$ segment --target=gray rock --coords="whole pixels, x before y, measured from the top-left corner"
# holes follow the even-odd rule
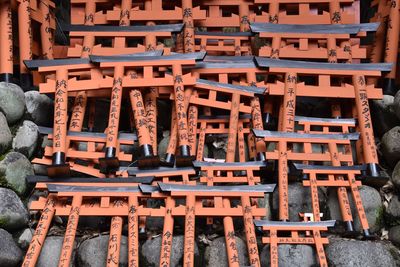
[[[9,189],[4,188],[0,188],[0,227],[5,229],[9,231],[20,229],[26,227],[29,219],[28,217],[28,213],[25,207],[21,201],[16,194],[16,193]]]
[[[400,190],[400,160],[396,165],[392,173],[392,175],[391,180],[395,187],[399,190]]]
[[[396,225],[398,226],[391,227],[389,230],[388,237],[391,242],[397,246],[400,246],[400,225]]]
[[[382,225],[383,213],[384,208],[382,202],[379,192],[375,189],[371,187],[363,185],[359,190],[362,201],[371,233],[377,232]],[[328,199],[327,204],[329,208],[330,214],[330,218],[336,220],[342,220],[336,189],[332,188],[328,190]],[[348,196],[351,208],[355,230],[360,231],[362,230],[357,211],[350,190],[348,190]]]
[[[108,249],[109,235],[101,235],[96,237],[83,241],[80,245],[78,249],[77,256],[77,266],[82,267],[101,267],[106,266],[107,260],[107,253]],[[126,236],[122,236],[121,241],[120,253],[119,258],[119,266],[121,267],[128,266],[128,242]]]
[[[12,139],[13,138],[10,130],[8,126],[6,118],[3,113],[0,112],[0,155],[4,153],[11,147]]]
[[[12,83],[0,82],[0,111],[4,113],[5,117],[7,118],[7,122],[11,125],[18,121],[24,114],[25,106],[25,96],[23,90],[18,86]]]
[[[397,100],[397,106],[398,112],[395,113],[394,106],[394,102],[395,98],[390,95],[384,95],[383,98],[384,99],[374,100],[371,101],[371,113],[372,119],[374,123],[374,132],[381,136],[395,126],[400,124],[400,117],[396,117],[396,113],[400,115],[400,105],[399,107],[400,94]]]
[[[19,247],[16,244],[12,237],[12,235],[5,230],[4,229],[0,229],[0,266],[8,267],[21,266],[18,264],[20,264],[23,258],[23,254]]]
[[[31,120],[38,125],[43,126],[51,126],[53,119],[53,102],[46,94],[41,94],[37,91],[29,91],[25,93],[26,109],[26,117]]]
[[[22,231],[18,237],[17,242],[19,246],[23,249],[27,249],[28,248],[33,236],[34,231],[32,229],[26,228],[26,229]]]
[[[222,267],[228,266],[228,260],[226,250],[226,246],[225,237],[220,237],[215,239],[214,239],[208,247],[206,247],[204,258],[206,263],[206,266],[211,267],[217,266]],[[249,261],[248,256],[247,247],[244,241],[238,237],[235,237],[236,244],[240,266],[249,266]]]
[[[54,267],[58,266],[59,261],[61,253],[64,237],[62,236],[49,236],[47,237],[46,237],[45,241],[41,250],[41,252],[37,262],[36,267]],[[75,254],[73,250],[71,258],[71,263],[75,261],[74,260]]]
[[[332,238],[326,248],[326,254],[329,266],[334,267],[378,267],[376,266],[392,267],[396,267],[396,262],[390,251],[387,248],[382,242],[378,242],[360,241],[337,238]]]
[[[306,245],[289,245],[283,244],[278,246],[278,265],[281,267],[310,267],[318,265],[316,254],[314,248],[310,246]],[[270,246],[266,244],[263,248],[260,255],[261,265],[262,267],[266,267],[270,266]]]
[[[146,240],[143,244],[141,248],[140,254],[141,258],[140,266],[159,266],[161,247],[162,236],[157,237],[152,239]],[[180,235],[178,236],[173,236],[171,254],[170,262],[170,266],[174,267],[179,266],[184,254],[184,237]],[[198,248],[195,242],[195,263],[197,261],[196,257],[199,257],[199,253]]]
[[[26,176],[34,174],[33,168],[29,160],[25,156],[20,153],[16,152],[9,152],[6,156],[0,163],[0,181],[4,184],[11,188],[16,192],[21,195],[25,193],[27,184],[26,181]]]
[[[38,130],[38,126],[34,123],[30,121],[25,120],[21,126],[18,129],[15,137],[14,137],[12,146],[14,150],[15,151],[19,152],[29,158],[31,158],[37,147],[38,143],[39,134]]]
[[[382,147],[382,152],[385,159],[387,163],[393,166],[400,160],[400,126],[396,126],[384,134],[381,141]]]
[[[289,192],[288,196],[289,198],[289,221],[303,221],[298,214],[306,212],[308,213],[312,213],[311,192],[309,187],[305,187],[300,183],[290,183],[288,188]],[[320,188],[318,192],[319,198],[320,210],[323,214],[323,218],[327,217],[326,196],[325,192]],[[275,190],[273,194],[272,207],[272,211],[276,214],[278,214],[279,202],[279,197],[278,190]]]
[[[398,196],[396,195],[394,195],[390,200],[387,207],[386,208],[385,213],[386,211],[386,216],[388,220],[388,223],[393,225],[395,224],[399,224],[400,220],[400,200]]]

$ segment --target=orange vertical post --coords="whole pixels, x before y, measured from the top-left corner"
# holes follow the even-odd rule
[[[70,267],[71,256],[74,248],[74,244],[79,218],[80,208],[82,204],[82,196],[78,194],[73,197],[72,203],[65,234],[62,248],[59,261],[58,267]]]
[[[19,2],[18,9],[18,25],[19,39],[20,73],[21,84],[23,88],[27,88],[31,87],[32,83],[32,77],[30,74],[23,61],[32,59],[32,33],[30,13],[30,0],[24,0]]]
[[[250,30],[249,22],[250,24],[249,17],[249,7],[245,1],[242,1],[239,5],[239,11],[240,27],[240,31],[242,32],[246,32]]]
[[[184,39],[184,52],[186,53],[195,52],[194,26],[193,17],[192,0],[182,0],[183,21],[184,25],[183,37]]]
[[[379,176],[378,165],[378,159],[373,131],[367,92],[365,77],[362,75],[353,75],[353,84],[355,91],[355,98],[356,106],[358,114],[358,120],[360,127],[360,132],[363,149],[363,155],[365,163],[368,164],[370,175],[375,176]]]
[[[229,267],[239,267],[239,256],[238,254],[236,242],[233,221],[232,217],[225,216],[223,219],[224,229],[225,238],[228,263]],[[230,208],[231,206],[229,199],[224,198],[223,201],[223,207],[226,208]]]
[[[108,248],[107,257],[107,267],[118,267],[119,265],[120,249],[121,242],[121,238],[123,222],[123,218],[119,216],[114,216],[113,218],[112,216],[110,231]]]
[[[53,144],[53,151],[52,166],[47,167],[48,175],[52,177],[57,176],[68,176],[70,172],[69,170],[69,166],[66,162],[66,151],[67,127],[68,95],[68,70],[64,68],[59,68],[56,72],[55,98],[54,100],[55,104],[54,113]]]
[[[44,59],[53,59],[53,39],[50,24],[51,17],[49,7],[47,4],[40,0],[39,5],[39,9],[43,15],[44,19],[40,27],[41,42],[42,48],[42,55]]]
[[[1,42],[0,49],[0,55],[1,61],[0,68],[0,81],[8,82],[12,82],[13,70],[13,39],[12,18],[11,5],[10,1],[4,1],[0,6],[0,38]]]
[[[329,7],[331,22],[333,24],[338,24],[342,23],[342,16],[340,10],[340,5],[339,0],[331,0],[329,3]]]
[[[138,250],[139,244],[139,235],[138,228],[139,224],[138,215],[138,201],[137,197],[133,196],[129,196],[128,200],[129,204],[128,217],[128,266],[131,267],[138,267],[139,265],[139,254]]]
[[[174,220],[172,214],[172,210],[175,206],[175,201],[172,197],[167,197],[165,207],[165,211],[164,222],[162,240],[161,244],[160,261],[159,266],[161,267],[166,266],[170,266],[170,260],[172,248],[173,232]]]
[[[189,194],[186,198],[185,224],[184,250],[184,255],[183,266],[188,266],[186,267],[194,266],[194,258],[195,246],[194,248],[195,240],[195,195],[191,194]]]
[[[190,105],[189,109],[188,110],[188,137],[190,149],[190,154],[192,155],[196,155],[197,132],[198,110],[198,107],[195,105]],[[197,92],[195,89],[192,94],[193,94],[193,96],[197,97]]]
[[[119,165],[119,161],[116,155],[116,150],[118,142],[118,135],[121,104],[122,98],[122,92],[123,88],[122,85],[124,74],[124,66],[116,66],[114,69],[114,77],[111,98],[108,126],[106,133],[107,135],[105,157],[100,159],[100,163],[103,173],[115,172]]]
[[[395,94],[397,90],[396,89],[396,76],[397,62],[399,50],[400,26],[400,0],[390,0],[390,10],[387,27],[386,43],[384,61],[389,63],[393,63],[392,69],[385,77],[384,92],[387,94]]]
[[[226,162],[235,162],[236,149],[238,132],[239,109],[240,103],[240,95],[233,92],[231,102],[231,107],[229,123],[229,129],[226,154]]]
[[[159,160],[157,156],[154,156],[152,144],[146,118],[146,115],[142,95],[140,91],[135,89],[130,91],[130,96],[131,104],[134,115],[135,125],[137,130],[140,149],[141,157],[138,161],[139,167],[148,167],[153,165],[158,166]]]
[[[50,227],[51,222],[53,217],[55,213],[55,200],[54,196],[49,196],[40,218],[38,224],[34,233],[28,249],[23,262],[21,266],[28,267],[35,267],[42,247],[46,238],[47,233]]]
[[[250,198],[247,196],[242,196],[241,199],[241,203],[243,211],[243,218],[246,238],[248,253],[249,255],[250,265],[256,267],[262,266],[260,264],[259,254],[257,244],[255,229],[253,221],[253,218],[251,210],[252,209],[250,201]]]
[[[172,69],[174,80],[174,98],[177,122],[178,141],[180,154],[176,158],[176,162],[177,166],[186,166],[190,165],[193,159],[190,154],[188,135],[187,110],[185,103],[185,89],[183,84],[182,75],[182,70],[181,65],[177,64],[172,65]]]

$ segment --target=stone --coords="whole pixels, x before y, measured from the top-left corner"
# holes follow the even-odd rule
[[[318,266],[317,258],[315,251],[313,247],[308,245],[294,245],[282,244],[278,246],[278,263],[279,267],[307,267]],[[270,267],[270,245],[265,245],[262,250],[260,254],[261,267]]]
[[[396,126],[384,134],[381,141],[381,148],[383,156],[388,164],[391,166],[395,166],[395,165],[400,159],[400,126]]]
[[[374,233],[379,231],[383,221],[384,209],[380,194],[377,190],[368,186],[364,185],[359,188],[360,194],[367,219],[370,228],[370,232]],[[329,208],[330,214],[330,218],[334,220],[342,220],[339,204],[337,196],[337,189],[330,188],[328,191],[328,199],[327,204]],[[356,207],[352,196],[350,190],[348,190],[348,196],[351,208],[353,219],[354,227],[356,231],[362,231],[362,229]]]
[[[210,267],[218,266],[219,267],[228,267],[228,260],[226,250],[226,246],[225,237],[220,237],[215,239],[214,239],[208,247],[206,247],[204,256],[205,262],[205,266]],[[244,241],[240,237],[235,237],[236,244],[240,266],[249,266],[249,261],[248,256],[247,247]]]
[[[38,91],[30,91],[26,92],[25,91],[26,112],[25,111],[26,118],[33,121],[36,124],[42,126],[51,126],[53,121],[53,101],[47,95],[39,93]]]
[[[302,218],[300,218],[299,213],[312,213],[311,192],[309,187],[305,187],[300,183],[290,183],[288,188],[289,192],[288,197],[289,195],[289,221],[302,221]],[[326,196],[325,192],[319,188],[318,195],[319,196],[320,212],[323,213],[323,218],[326,218],[327,215]],[[278,190],[275,190],[273,194],[272,207],[272,212],[276,215],[278,214],[279,202],[279,197]]]
[[[158,236],[155,238],[146,240],[143,244],[140,251],[140,266],[159,266],[161,247],[162,236]],[[170,266],[173,267],[181,266],[182,259],[184,254],[184,236],[180,235],[176,235],[178,236],[173,236],[170,262]],[[195,262],[197,262],[199,256],[199,252],[196,242],[195,244]]]
[[[101,235],[96,237],[88,239],[84,241],[80,244],[77,252],[76,259],[77,266],[82,267],[101,267],[106,266],[107,260],[108,245],[109,239],[109,235]],[[126,236],[121,236],[121,243],[119,259],[119,266],[122,267],[128,266],[128,241]]]
[[[26,176],[34,174],[33,168],[30,162],[23,154],[16,152],[9,152],[5,157],[0,163],[0,182],[8,187],[12,189],[19,194],[22,195],[25,193],[27,187]]]
[[[0,112],[0,155],[4,154],[7,150],[8,151],[11,146],[13,137],[11,133],[10,129],[8,125],[7,120],[3,113]]]
[[[395,113],[394,97],[390,95],[383,95],[383,98],[378,100],[370,100],[371,106],[370,104],[371,110],[371,115],[374,125],[374,132],[379,136],[381,136],[395,126],[400,124],[400,102],[399,104],[400,99],[400,95],[398,96],[397,103],[397,107],[398,111]]]
[[[391,178],[391,180],[394,186],[399,190],[400,190],[400,160],[396,165],[394,169],[393,170]]]
[[[64,237],[62,236],[47,236],[44,243],[39,257],[37,262],[36,267],[57,267],[60,258]],[[74,261],[75,254],[73,250],[71,258],[71,262],[75,262]]]
[[[396,225],[398,226],[391,227],[389,230],[388,237],[389,239],[394,245],[399,246],[400,246],[400,225]]]
[[[0,82],[0,111],[3,112],[6,118],[9,125],[12,125],[18,121],[24,115],[25,107],[25,96],[23,90],[17,85],[10,83]]]
[[[0,188],[0,227],[5,229],[8,231],[18,230],[27,226],[29,218],[28,216],[28,212],[22,202],[16,194],[16,193],[9,189],[4,188]]]
[[[17,240],[18,245],[23,249],[27,249],[28,248],[33,236],[34,231],[31,229],[27,228],[23,230],[18,237]]]
[[[13,239],[12,235],[5,230],[0,228],[0,266],[9,267],[19,266],[23,259],[23,254],[21,250],[17,245]]]
[[[390,200],[386,208],[385,213],[387,221],[390,225],[395,225],[400,224],[400,201],[399,196],[395,195],[393,195]]]
[[[325,247],[326,255],[329,267],[374,267],[379,266],[392,267],[396,267],[396,261],[392,254],[382,242],[376,242],[352,240],[337,238],[330,238],[330,244]]]
[[[31,122],[32,121],[25,120],[21,126],[18,129],[15,137],[14,137],[12,146],[14,151],[16,151],[24,155],[28,158],[32,157],[38,145],[39,134],[38,127],[35,123]]]

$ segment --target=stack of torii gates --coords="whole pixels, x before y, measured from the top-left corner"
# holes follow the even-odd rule
[[[71,24],[56,23],[70,38],[69,48],[54,44],[51,30],[40,31],[38,50],[18,45],[28,56],[19,55],[25,63],[20,66],[39,88],[40,92],[54,97],[54,128],[39,128],[53,143],[45,148],[42,158],[36,158],[32,162],[47,165],[48,176],[31,176],[28,181],[36,184],[36,189],[48,194],[31,203],[30,209],[42,213],[23,263],[23,267],[35,265],[55,215],[68,217],[59,266],[70,266],[80,216],[110,216],[110,235],[106,266],[118,266],[123,224],[128,226],[128,266],[139,266],[139,234],[146,231],[146,217],[164,217],[164,223],[160,253],[160,266],[169,266],[175,217],[185,217],[183,266],[195,266],[196,223],[203,217],[209,225],[216,220],[223,221],[228,266],[240,266],[234,231],[244,231],[250,266],[260,266],[258,236],[263,244],[270,244],[270,265],[279,266],[278,244],[314,244],[320,266],[328,266],[323,246],[328,243],[327,229],[335,225],[335,221],[324,220],[319,208],[318,187],[336,187],[343,221],[349,235],[362,236],[354,229],[349,197],[354,199],[364,238],[372,238],[358,188],[364,183],[381,183],[368,100],[382,98],[382,89],[374,86],[382,74],[390,76],[395,67],[388,57],[383,64],[378,57],[371,63],[360,63],[367,55],[367,49],[360,44],[360,38],[381,29],[379,22],[359,24],[359,0],[269,0],[191,1],[71,0]],[[296,178],[309,188],[313,209],[302,214],[289,214],[288,183]],[[159,155],[157,150],[158,100],[169,101],[171,105],[170,138],[166,155]],[[305,97],[330,101],[331,116],[322,118],[296,116],[296,102]],[[208,139],[216,137],[227,138],[225,161],[216,161],[203,156]],[[275,189],[276,182],[279,195],[279,213],[275,218],[259,200]],[[32,12],[32,7],[19,10],[18,14],[28,23],[33,19],[45,25],[47,12],[43,7]],[[97,114],[108,111],[95,109],[99,100],[109,102],[107,127],[100,129]],[[2,77],[11,77],[12,69],[3,61],[13,54],[2,46]],[[138,145],[140,155],[131,155],[124,147]],[[1,23],[9,25],[5,19],[9,11],[2,6]],[[243,229],[234,225],[234,217],[243,219]],[[19,5],[36,6],[36,1],[23,0]],[[151,199],[159,199],[160,206],[149,205]],[[267,175],[265,169],[272,164],[274,172]],[[81,177],[71,177],[71,172],[80,173]],[[51,8],[52,3],[37,1]]]

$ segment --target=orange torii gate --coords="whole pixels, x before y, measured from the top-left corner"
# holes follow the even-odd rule
[[[369,227],[367,219],[360,194],[357,187],[361,186],[361,182],[356,180],[356,176],[361,174],[361,170],[365,170],[366,166],[322,166],[314,165],[296,164],[295,162],[294,166],[297,170],[301,171],[305,174],[303,182],[303,185],[311,187],[311,196],[314,220],[319,221],[320,219],[320,212],[318,198],[318,187],[332,187],[343,188],[346,190],[338,190],[338,199],[341,198],[340,194],[346,194],[346,201],[347,199],[347,188],[351,192],[363,231],[364,236],[367,238],[372,238],[369,232]],[[342,215],[343,220],[347,223],[348,234],[354,234],[354,229],[351,216],[350,205],[339,205]],[[328,179],[325,179],[327,175]]]
[[[183,24],[168,24],[164,25],[144,26],[122,26],[100,25],[95,25],[91,26],[87,25],[65,25],[62,27],[64,31],[68,32],[72,43],[76,46],[68,48],[68,57],[82,57],[84,51],[89,50],[89,54],[107,56],[114,55],[131,54],[141,52],[166,49],[163,44],[157,45],[157,40],[171,38],[173,33],[177,33],[182,32]],[[102,45],[96,42],[96,39],[104,41],[109,40],[112,45],[111,47]],[[90,42],[84,42],[85,38],[89,38]],[[116,40],[123,40],[122,44]]]
[[[236,246],[234,225],[233,224],[233,217],[242,217],[243,219],[250,262],[254,266],[260,266],[257,244],[253,222],[253,218],[258,218],[266,216],[266,208],[260,208],[256,205],[252,204],[252,199],[263,198],[265,193],[273,192],[275,185],[237,186],[215,186],[211,187],[198,185],[194,186],[158,183],[161,192],[169,194],[171,197],[167,199],[165,206],[162,210],[165,212],[162,239],[160,266],[169,266],[174,221],[174,217],[181,216],[185,216],[184,266],[194,266],[194,258],[195,219],[198,217],[205,217],[222,218],[223,220],[228,262],[229,267],[239,266],[238,256]],[[141,186],[143,193],[151,193],[155,198],[159,193],[158,191],[154,192],[154,188],[150,188],[147,186]],[[177,199],[184,199],[186,203],[185,206],[175,204]],[[235,199],[241,203],[235,207],[231,206],[231,201]],[[212,202],[212,206],[206,205]]]
[[[106,143],[106,133],[68,131],[66,137],[66,143],[69,144],[75,142],[81,145],[77,147],[67,145],[65,154],[66,162],[71,170],[82,173],[101,178],[105,178],[105,175],[101,173],[98,165],[99,163],[98,159],[105,153],[102,150]],[[116,154],[119,159],[123,162],[132,162],[132,155],[124,152],[120,149],[121,145],[132,145],[138,141],[136,134],[120,133],[118,135],[118,142]],[[54,146],[46,146],[44,150],[44,154],[42,158],[36,158],[31,161],[34,163],[50,166],[50,172],[48,171],[48,175],[56,178],[64,176],[62,174],[56,173],[52,173],[51,167],[53,163],[52,158],[54,154]],[[50,128],[39,127],[39,132],[42,134],[47,134],[48,140],[54,140],[53,134],[54,130]],[[85,145],[84,149],[81,148],[84,143]],[[69,176],[66,173],[65,176]]]
[[[191,144],[194,144],[195,144],[197,140],[197,146],[193,145],[193,153],[196,153],[196,161],[204,161],[204,147],[207,142],[207,138],[211,139],[215,136],[225,135],[227,136],[229,132],[229,122],[230,116],[226,115],[215,116],[199,115],[198,117],[189,111],[189,129],[196,127],[193,131],[194,132],[190,139]],[[239,162],[245,162],[245,135],[249,135],[251,132],[251,114],[240,114],[238,121],[238,138]],[[249,152],[249,157],[256,160],[256,156],[254,140],[252,142],[248,140]],[[191,118],[193,114],[193,120]]]
[[[254,61],[254,57],[250,56],[235,57],[229,56],[207,56],[203,62],[199,62],[192,70],[193,73],[203,79],[216,80],[223,83],[234,83],[242,85],[248,85],[262,88],[266,87],[264,81],[258,82],[257,76],[261,76],[265,80],[267,79],[266,74],[262,69],[258,69]],[[261,108],[259,96],[253,97],[251,102],[252,112],[252,120],[253,128],[262,129],[265,127],[270,127],[273,125],[272,112],[273,114],[272,105],[267,104],[268,100],[264,102],[264,117],[261,113]],[[261,160],[265,151],[265,146],[261,140],[255,140],[258,160]],[[269,99],[264,96],[264,100]],[[263,116],[265,120],[263,121]]]
[[[355,141],[359,139],[359,133],[347,133],[313,134],[286,132],[281,132],[263,131],[252,129],[253,133],[255,137],[264,139],[267,144],[275,144],[274,151],[266,151],[266,158],[269,160],[278,160],[279,211],[279,219],[285,221],[289,219],[288,186],[288,178],[289,170],[288,161],[296,161],[327,162],[339,161],[342,164],[349,164],[353,163],[353,156],[350,149],[344,149],[340,153],[338,147],[347,147],[351,146],[351,141]],[[301,147],[310,147],[314,144],[321,144],[329,149],[326,151],[309,151],[305,149],[298,151],[289,148],[294,144],[300,144]]]
[[[166,56],[142,57],[135,58],[128,56],[91,56],[91,61],[99,64],[100,68],[114,68],[114,79],[111,99],[113,99],[110,108],[110,114],[105,157],[100,159],[100,163],[104,168],[104,172],[114,172],[119,166],[118,160],[115,156],[115,135],[118,128],[122,91],[124,87],[137,87],[137,77],[125,76],[125,71],[133,70],[137,73],[143,73],[142,80],[144,84],[140,87],[146,87],[163,86],[160,84],[154,83],[154,79],[164,80],[167,78],[154,78],[153,68],[158,67],[172,67],[172,76],[167,77],[174,89],[174,96],[178,127],[177,128],[180,154],[176,159],[182,166],[191,164],[192,159],[189,148],[187,126],[187,115],[184,111],[184,96],[185,92],[184,83],[184,78],[191,80],[190,74],[183,75],[182,70],[182,66],[195,65],[197,60],[202,60],[206,53],[190,53],[188,54],[177,54]],[[130,92],[131,102],[135,117],[135,123],[138,130],[138,135],[143,159],[142,164],[139,160],[139,166],[143,167],[146,166],[158,165],[158,157],[154,156],[149,135],[146,121],[143,117],[144,113],[142,96],[140,90],[135,89]]]
[[[338,24],[336,23],[346,24],[359,23],[359,1],[353,0],[304,0],[300,1],[296,0],[254,0],[254,3],[259,5],[268,4],[268,11],[263,11],[261,18],[266,17],[268,21],[258,21],[256,16],[256,22],[264,22],[284,24]]]
[[[200,182],[205,183],[209,186],[213,186],[215,184],[230,184],[232,183],[254,185],[260,182],[260,177],[256,176],[255,172],[262,170],[261,169],[266,167],[266,161],[239,162],[212,162],[194,161],[193,163],[194,167],[199,169],[203,173],[200,177]]]
[[[53,184],[44,184],[50,195],[46,198],[42,197],[32,203],[30,209],[43,211],[22,265],[25,267],[35,266],[54,215],[63,216],[68,216],[68,220],[66,231],[59,261],[59,266],[69,266],[73,249],[79,218],[83,216],[111,216],[111,221],[109,247],[107,258],[108,266],[118,266],[121,237],[122,233],[123,219],[127,217],[129,233],[128,237],[129,249],[128,255],[130,266],[139,266],[139,255],[138,251],[139,245],[139,218],[143,216],[148,216],[155,211],[150,208],[144,207],[138,204],[149,196],[142,193],[137,184],[120,181],[115,183],[107,181],[109,183],[92,183],[92,185],[81,185],[74,183],[73,185]],[[121,180],[129,181],[130,178],[125,178]]]
[[[164,183],[173,183],[190,184],[194,184],[196,183],[195,179],[194,179],[197,173],[193,167],[177,167],[173,168],[160,166],[160,167],[153,169],[141,169],[137,167],[133,167],[127,166],[129,167],[120,167],[117,173],[118,176],[126,177],[130,178],[135,177],[139,179],[149,177],[154,177],[154,181],[153,184],[160,181]]]
[[[278,81],[267,85],[269,95],[283,95],[284,97],[281,107],[279,129],[283,131],[290,132],[294,131],[296,100],[296,96],[339,98],[351,98],[355,100],[356,111],[354,115],[358,118],[360,132],[363,151],[363,162],[369,165],[369,171],[372,176],[378,176],[378,160],[375,145],[368,99],[378,99],[382,97],[382,90],[366,83],[365,77],[379,77],[383,71],[390,71],[392,65],[387,63],[377,64],[372,64],[368,63],[360,64],[339,64],[308,62],[287,60],[281,60],[256,57],[257,64],[262,68],[268,68],[268,74],[285,74],[284,82]],[[347,83],[343,82],[336,86],[334,77],[343,79],[347,77]],[[314,81],[311,85],[307,82],[300,82],[310,76],[315,77]]]
[[[367,32],[374,31],[378,28],[379,23],[350,24],[342,25],[336,24],[328,25],[295,25],[264,23],[255,23],[250,25],[252,32],[260,34],[258,35],[271,45],[262,46],[259,51],[259,56],[264,56],[273,58],[302,59],[324,59],[331,63],[336,63],[338,60],[343,61],[350,62],[354,59],[361,59],[366,58],[366,48],[361,48],[359,44],[351,44],[351,37],[365,37]]]
[[[265,88],[258,87],[226,84],[200,79],[198,79],[195,86],[199,93],[197,97],[193,95],[191,97],[189,103],[199,105],[207,106],[211,108],[215,107],[230,110],[229,127],[227,149],[226,162],[235,162],[235,155],[238,132],[239,112],[252,113],[253,125],[254,123],[254,116],[257,116],[258,123],[261,124],[261,111],[258,103],[258,109],[255,110],[253,101],[256,95],[265,93]],[[231,103],[223,103],[222,101],[218,101],[218,94],[231,94]],[[200,93],[201,90],[210,90],[207,98],[202,97]],[[240,99],[242,97],[252,98],[248,107],[246,106],[245,101]],[[245,151],[239,150],[239,153],[243,153]],[[257,127],[262,129],[262,125]]]
[[[195,51],[206,51],[209,55],[224,56],[236,56],[249,55],[253,54],[251,44],[251,37],[254,35],[250,32],[203,32],[195,31]]]
[[[255,220],[254,223],[256,227],[260,227],[267,235],[262,238],[262,244],[270,244],[270,267],[277,267],[279,261],[278,248],[279,244],[295,244],[314,245],[316,249],[318,259],[320,267],[328,267],[328,265],[323,246],[329,243],[328,238],[321,236],[321,232],[324,232],[335,225],[335,220],[328,221],[308,222],[289,222],[271,221]]]

